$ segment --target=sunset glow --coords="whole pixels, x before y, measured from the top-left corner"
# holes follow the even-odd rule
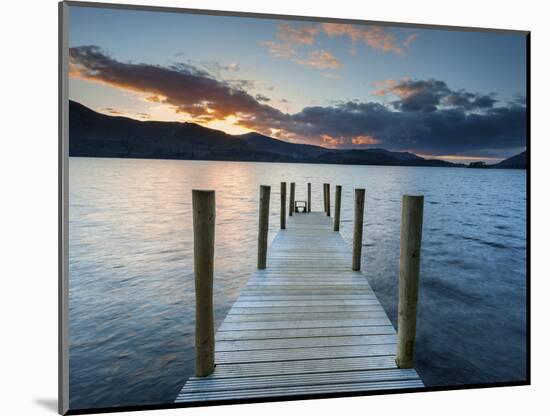
[[[71,7],[70,92],[71,99],[105,114],[129,117],[137,120],[192,122],[235,135],[253,131],[283,140],[332,148],[366,149],[376,147],[394,151],[406,151],[450,161],[497,161],[522,151],[526,147],[525,68],[525,38],[515,34],[464,32],[398,27],[265,19],[245,19],[223,16],[172,14]],[[145,33],[137,29],[144,23],[155,29]],[[139,48],[139,44],[156,44],[155,50]]]

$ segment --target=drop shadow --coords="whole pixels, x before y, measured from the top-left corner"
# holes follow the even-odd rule
[[[36,398],[35,397],[34,402],[46,409],[52,412],[57,414],[58,408],[58,400],[54,398]]]

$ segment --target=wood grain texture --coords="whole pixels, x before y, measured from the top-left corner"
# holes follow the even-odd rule
[[[220,401],[351,392],[365,392],[377,390],[414,389],[423,387],[423,383],[414,369],[399,369],[396,364],[397,334],[362,272],[351,270],[352,254],[339,233],[333,231],[333,223],[326,213],[312,212],[306,214],[298,213],[288,218],[286,230],[277,234],[268,251],[267,268],[253,272],[250,279],[218,330],[216,336],[216,369],[208,377],[188,379],[175,402]]]
[[[416,333],[416,323],[419,277],[423,214],[423,196],[414,196],[404,195],[402,201],[401,239],[400,246],[399,289],[398,324],[398,350],[396,358],[397,365],[401,368],[412,368],[413,364]]]
[[[214,319],[213,296],[214,258],[215,240],[215,192],[204,190],[192,190],[194,254],[195,294],[196,299],[195,320],[195,375],[200,378],[211,374],[214,370],[215,360],[214,356],[215,352]]]
[[[257,265],[257,269],[265,269],[267,266],[267,245],[269,226],[269,217],[270,195],[270,186],[260,185],[259,212],[258,246]]]

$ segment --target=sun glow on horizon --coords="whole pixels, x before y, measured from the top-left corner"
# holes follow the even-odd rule
[[[93,110],[105,115],[117,117],[125,117],[140,121],[178,122],[183,123],[187,122],[197,124],[211,129],[220,130],[231,135],[237,135],[249,133],[254,130],[238,125],[239,119],[235,116],[230,116],[224,119],[217,119],[206,122],[202,122],[184,114],[179,114],[167,106],[159,105],[160,106],[150,107],[148,112],[134,112],[122,109],[108,107],[96,108]]]
[[[467,164],[471,162],[476,162],[497,163],[505,159],[497,157],[475,156],[453,155],[433,155],[417,153],[413,151],[410,152],[417,154],[416,155],[426,159],[436,159],[454,163],[462,163]]]
[[[210,121],[207,123],[196,123],[205,127],[223,131],[229,134],[234,135],[245,134],[254,131],[245,127],[244,127],[237,124],[239,120],[237,117],[232,115],[224,119],[218,119]]]

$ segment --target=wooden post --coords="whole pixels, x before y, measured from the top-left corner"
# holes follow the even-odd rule
[[[292,216],[295,210],[295,206],[294,208],[295,202],[295,184],[296,183],[292,182],[290,184],[290,189],[289,208],[289,216]]]
[[[281,194],[280,199],[281,197],[280,216],[280,228],[282,229],[286,229],[286,182],[281,182]]]
[[[335,200],[335,204],[334,225],[334,231],[339,231],[340,229],[341,204],[341,198],[342,188],[341,184],[336,186]]]
[[[423,196],[416,196],[404,195],[402,203],[399,282],[398,332],[398,340],[396,361],[398,368],[412,368],[413,364],[416,329],[416,323],[419,277],[423,216]]]
[[[215,235],[215,192],[203,190],[192,190],[194,253],[195,295],[196,299],[195,320],[195,376],[204,377],[214,372],[215,339],[214,334],[213,283]]]
[[[308,199],[307,206],[307,211],[308,213],[311,212],[311,183],[308,183],[307,186],[307,201]]]
[[[357,271],[361,270],[361,257],[362,245],[363,227],[364,207],[365,189],[355,189],[355,204],[354,211],[355,209],[354,222],[353,245],[352,266],[352,270]]]
[[[270,192],[270,186],[261,185],[260,188],[259,215],[258,249],[257,264],[257,269],[265,269],[267,260],[267,244],[269,224],[269,214]]]
[[[327,192],[326,190],[327,198],[327,209],[326,213],[330,218],[331,214],[330,199],[330,185],[331,184],[327,183]]]
[[[324,210],[325,214],[327,212],[326,195],[326,189],[327,185],[325,182],[323,185],[323,200]]]

